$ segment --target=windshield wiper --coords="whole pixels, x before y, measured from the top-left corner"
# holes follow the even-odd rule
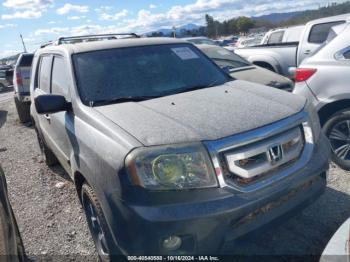
[[[116,103],[133,102],[138,102],[156,98],[158,98],[161,96],[136,96],[138,97],[131,96],[127,96],[125,97],[118,97],[110,99],[101,100],[95,101],[90,101],[89,103],[90,107],[97,106],[112,104]]]

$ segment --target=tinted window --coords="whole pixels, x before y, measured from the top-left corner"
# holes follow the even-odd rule
[[[350,50],[344,53],[344,57],[347,59],[350,59]]]
[[[217,44],[213,41],[209,39],[192,39],[188,40],[188,41],[195,44],[204,44],[211,45],[215,45]]]
[[[206,49],[201,49],[209,58],[213,59],[216,64],[222,68],[234,69],[242,67],[250,66],[251,64],[247,61],[234,53],[223,48],[208,48]]]
[[[41,60],[39,78],[39,88],[45,92],[48,93],[50,93],[50,84],[51,70],[51,66],[52,58],[49,56],[43,56]]]
[[[321,24],[315,25],[313,26],[310,32],[309,39],[308,41],[311,43],[315,43],[320,44],[326,41],[331,28],[334,26],[344,23],[344,21],[337,21],[339,22],[334,22]]]
[[[269,41],[268,39],[268,44],[276,44],[281,43],[284,35],[284,31],[281,31],[273,33],[270,35]]]
[[[5,71],[0,71],[0,78],[5,78],[6,76],[6,75]]]
[[[67,65],[66,67],[65,62],[63,58],[59,57],[54,57],[52,72],[52,93],[65,96],[67,99],[68,95],[68,87],[69,85],[68,74],[66,71]]]
[[[20,60],[19,66],[28,67],[30,67],[32,65],[33,55],[24,55],[23,57],[22,55],[21,62]]]
[[[94,104],[101,104],[101,101],[129,97],[137,98],[145,97],[164,96],[183,92],[195,88],[202,88],[216,85],[220,85],[230,80],[225,74],[197,49],[190,44],[163,45],[136,47],[106,50],[77,54],[73,56],[73,60],[76,73],[78,87],[82,101],[86,104],[90,102],[97,102]]]

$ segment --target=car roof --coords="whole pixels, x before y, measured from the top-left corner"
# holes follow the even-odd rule
[[[83,42],[71,44],[49,45],[43,48],[38,50],[40,52],[63,51],[67,52],[71,54],[81,53],[101,50],[105,50],[109,49],[130,47],[145,46],[157,45],[174,44],[183,44],[181,43],[189,44],[187,41],[173,38],[159,37],[161,38],[138,38],[118,39],[99,41]]]
[[[326,23],[335,21],[340,20],[350,21],[350,13],[346,13],[348,14],[343,14],[341,15],[328,17],[322,18],[315,20],[313,20],[307,23],[307,25],[313,24]]]

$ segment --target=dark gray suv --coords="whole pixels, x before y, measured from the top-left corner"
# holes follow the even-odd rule
[[[37,131],[39,142],[48,165],[60,163],[72,178],[85,211],[90,230],[101,258],[108,261],[115,254],[200,254],[217,252],[225,241],[236,238],[315,200],[325,189],[330,148],[326,139],[321,133],[317,115],[304,98],[272,88],[231,78],[198,49],[188,42],[172,39],[116,39],[109,36],[99,36],[99,41],[94,37],[64,38],[35,52],[31,81],[31,113]]]

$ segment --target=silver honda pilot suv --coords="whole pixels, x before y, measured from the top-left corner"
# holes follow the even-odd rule
[[[119,254],[212,254],[218,252],[223,244],[273,221],[314,201],[325,189],[330,149],[327,141],[321,132],[317,115],[304,98],[266,86],[232,79],[192,44],[179,40],[163,38],[146,39],[134,37],[117,39],[109,35],[84,41],[89,38],[63,38],[35,52],[31,81],[31,113],[45,160],[48,165],[61,164],[74,181],[99,255],[105,261]]]

